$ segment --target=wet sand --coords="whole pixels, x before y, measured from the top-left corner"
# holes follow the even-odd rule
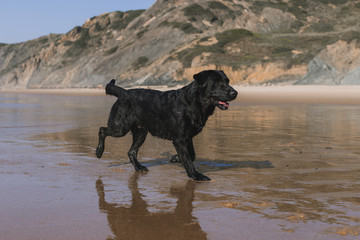
[[[103,159],[97,159],[94,155],[98,128],[106,123],[110,108],[115,99],[98,91],[52,91],[0,92],[0,147],[1,151],[0,160],[0,233],[1,239],[219,239],[358,239],[360,230],[360,188],[359,184],[360,164],[360,95],[358,86],[332,87],[292,87],[238,87],[239,97],[227,111],[216,110],[201,134],[194,139],[197,168],[214,180],[208,183],[198,183],[188,179],[182,167],[167,161],[175,151],[170,142],[149,136],[140,151],[139,159],[151,170],[145,174],[135,173],[127,158],[127,151],[131,143],[131,135],[120,139],[108,138]]]

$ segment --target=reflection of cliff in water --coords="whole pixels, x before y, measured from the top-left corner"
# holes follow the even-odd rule
[[[194,198],[195,182],[190,180],[186,184],[184,188],[178,189],[171,189],[171,193],[177,197],[176,209],[172,212],[167,212],[153,213],[148,211],[148,205],[139,190],[137,182],[140,174],[135,172],[129,179],[129,188],[132,194],[132,202],[130,206],[123,206],[119,204],[114,204],[110,203],[105,200],[105,192],[103,183],[101,179],[96,180],[96,187],[99,198],[99,209],[103,212],[107,214],[108,223],[115,237],[110,239],[182,239],[186,240],[191,239],[206,239],[206,233],[203,232],[196,218],[192,216],[193,207],[192,204]]]
[[[324,146],[328,143],[342,144],[346,147],[350,147],[356,140],[360,128],[356,121],[360,121],[356,106],[344,106],[340,107],[321,105],[240,105],[234,101],[228,111],[215,111],[214,115],[210,117],[203,131],[193,139],[197,157],[204,159],[232,161],[270,160],[269,154],[289,152],[294,150],[301,151],[318,146]],[[39,135],[34,138],[42,142],[50,142],[51,146],[62,147],[73,153],[84,154],[90,157],[94,157],[94,150],[97,144],[99,126],[107,122],[108,112],[104,110],[102,114],[91,113],[86,109],[86,116],[87,122],[83,121],[85,113],[77,111],[72,112],[72,119],[79,119],[76,123],[78,127],[65,131]],[[104,157],[114,160],[127,161],[127,152],[132,142],[131,135],[129,134],[122,138],[106,138],[106,147]],[[145,158],[159,158],[165,152],[176,153],[170,141],[155,138],[149,135],[144,144],[140,149],[139,154]],[[83,116],[76,118],[76,114]],[[263,157],[259,160],[259,155]]]

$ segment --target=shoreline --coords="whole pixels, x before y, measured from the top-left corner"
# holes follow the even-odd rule
[[[227,239],[237,239],[239,231],[245,238],[266,240],[287,239],[356,239],[360,231],[360,216],[354,214],[359,208],[360,185],[357,181],[360,169],[358,149],[360,126],[360,105],[300,105],[288,104],[291,98],[311,99],[323,94],[330,98],[341,92],[345,96],[358,95],[360,87],[297,87],[248,87],[236,86],[239,96],[226,112],[216,109],[215,116],[210,117],[203,132],[194,138],[197,168],[213,179],[210,183],[199,183],[189,180],[180,164],[168,164],[168,159],[176,152],[172,143],[149,135],[140,150],[139,160],[151,170],[146,174],[137,174],[128,159],[128,151],[132,138],[131,134],[119,139],[107,138],[105,154],[100,161],[93,153],[98,143],[98,129],[105,124],[115,97],[105,95],[103,89],[96,89],[95,94],[90,95],[91,90],[61,89],[55,96],[46,89],[40,93],[0,93],[0,127],[2,134],[0,145],[2,155],[0,176],[4,183],[0,189],[0,210],[3,218],[0,234],[9,239],[57,239],[119,239],[128,238],[140,224],[146,234],[140,236],[156,239],[181,235],[188,238]],[[158,226],[166,226],[165,230],[160,232],[152,231]],[[121,226],[121,222],[131,222],[125,229]],[[272,104],[276,100],[281,104]]]
[[[269,104],[360,104],[360,85],[342,85],[338,86],[328,85],[297,85],[275,86],[247,86],[235,85],[233,86],[238,92],[237,102],[238,100],[242,103]],[[64,88],[60,89],[0,89],[0,93],[50,94],[63,95],[79,95],[98,96],[105,95],[105,90],[102,88]],[[184,86],[169,87],[165,86],[142,86],[133,88],[144,88],[164,91],[178,89]]]

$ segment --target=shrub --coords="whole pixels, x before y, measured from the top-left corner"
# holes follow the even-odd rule
[[[225,5],[220,2],[216,1],[212,1],[208,3],[209,8],[213,9],[228,10],[230,9]]]
[[[110,55],[114,53],[118,50],[118,46],[116,46],[111,48],[105,52],[105,55]]]
[[[81,36],[80,37],[78,40],[74,41],[72,45],[67,51],[65,54],[65,57],[73,57],[79,55],[85,50],[88,45],[88,41],[90,40],[89,30],[85,28],[81,28],[80,31]]]
[[[159,25],[162,26],[167,26],[179,29],[183,31],[184,33],[188,34],[201,33],[202,31],[194,27],[193,26],[191,23],[173,22],[170,22],[164,21],[164,22]]]
[[[203,46],[197,45],[192,48],[189,48],[182,51],[178,53],[178,59],[182,62],[184,67],[190,67],[191,65],[192,60],[197,56],[201,55],[204,52],[213,52],[214,50],[215,49],[209,46]]]
[[[210,9],[206,9],[201,6],[198,4],[194,3],[183,9],[185,17],[186,15],[190,21],[196,21],[196,19],[201,19],[201,20],[205,19],[211,22],[213,22],[217,20],[218,18],[212,13]]]
[[[319,2],[321,2],[325,4],[331,4],[338,5],[347,3],[347,2],[351,0],[319,0]]]
[[[269,7],[279,9],[282,11],[287,11],[288,7],[286,3],[284,2],[279,2],[261,1],[255,1],[251,7],[249,8],[255,12],[261,12],[265,7]]]
[[[74,42],[67,40],[63,42],[64,47],[65,46],[69,46],[73,44],[73,43]]]
[[[132,66],[136,69],[138,69],[144,66],[145,66],[149,59],[145,56],[142,56],[138,58],[133,62]]]
[[[44,44],[48,42],[48,38],[46,37],[44,37],[40,39],[40,44]]]
[[[123,12],[119,11],[117,12],[117,16],[119,19],[111,23],[109,27],[111,29],[120,31],[121,30],[126,28],[129,23],[142,14],[145,10],[133,10],[131,11]]]
[[[142,38],[144,34],[148,31],[148,27],[145,28],[141,30],[137,33],[137,37],[138,39]]]
[[[245,29],[229,29],[231,30],[227,30],[221,33],[216,34],[215,37],[216,37],[218,41],[217,46],[218,47],[222,48],[229,43],[234,42],[241,39],[246,37],[250,37],[254,36],[252,32]]]
[[[187,49],[184,50],[178,53],[178,59],[183,63],[184,67],[190,67],[192,61],[195,57],[200,55],[205,52],[215,53],[217,54],[221,54],[225,53],[224,47],[228,44],[232,42],[238,41],[246,37],[254,37],[253,33],[247,30],[243,29],[231,29],[215,35],[218,41],[215,45],[207,46],[197,45],[191,48]],[[203,38],[202,41],[206,41],[206,38]],[[251,57],[250,55],[249,58]]]
[[[97,21],[95,24],[94,32],[100,32],[100,31],[104,30]]]
[[[355,42],[360,43],[360,32],[356,31],[349,31],[345,33],[340,37],[340,39],[349,43],[353,41],[357,41]]]
[[[315,32],[327,32],[334,31],[334,29],[332,25],[327,23],[323,23],[319,22],[320,23],[317,23],[311,26],[310,29]]]
[[[286,47],[275,47],[272,52],[272,54],[278,55],[291,53],[291,52],[293,49]]]

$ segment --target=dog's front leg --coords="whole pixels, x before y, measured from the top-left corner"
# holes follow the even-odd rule
[[[192,139],[188,141],[187,140],[187,144],[191,160],[192,160],[193,163],[196,157],[193,145]],[[182,163],[181,159],[179,155],[180,154],[176,154],[172,156],[170,160],[171,163]]]
[[[195,153],[193,145],[191,139],[182,139],[180,140],[174,140],[173,143],[177,152],[186,171],[188,176],[193,179],[197,181],[209,181],[212,180],[208,177],[196,171],[195,166],[194,168],[193,162],[195,159]]]

